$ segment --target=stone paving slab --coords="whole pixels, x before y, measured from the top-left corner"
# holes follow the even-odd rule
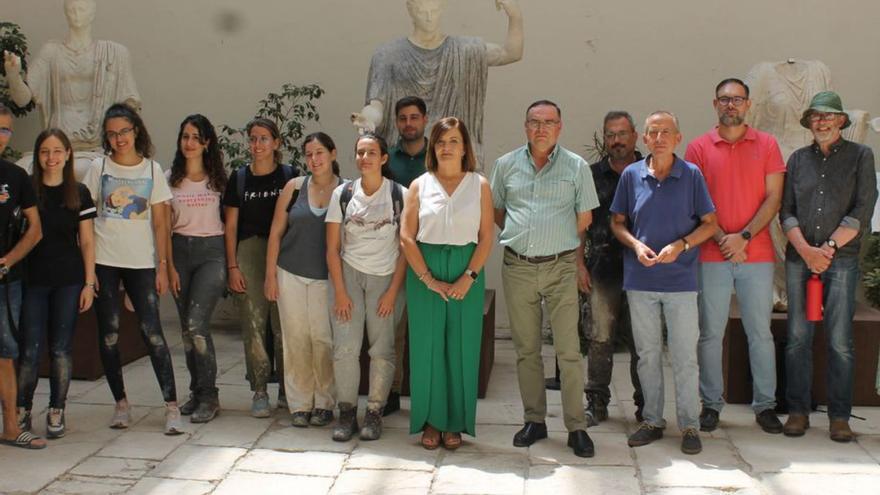
[[[528,469],[528,458],[524,455],[508,455],[502,454],[488,455],[456,453],[443,459],[437,473],[432,489],[432,493],[441,494],[490,494],[509,495],[523,493]]]
[[[356,469],[348,469],[340,474],[330,492],[331,495],[383,495],[391,493],[398,495],[422,495],[430,492],[433,474],[428,472],[395,471]]]
[[[263,449],[256,449],[251,451],[236,464],[235,471],[307,476],[335,477],[340,474],[348,458],[345,454],[322,452],[285,452]]]
[[[108,477],[138,480],[155,468],[158,462],[140,459],[131,459],[94,456],[85,460],[70,471],[71,474],[76,475],[95,477]]]
[[[217,487],[212,495],[239,495],[251,493],[257,493],[261,495],[321,494],[327,493],[333,484],[334,479],[329,477],[301,476],[293,476],[278,474],[270,474],[236,471],[225,478]]]
[[[223,447],[212,447],[192,445],[183,445],[169,456],[151,472],[151,476],[167,478],[207,481],[222,480],[238,459],[247,453],[246,449]]]
[[[136,484],[131,489],[128,493],[136,495],[205,495],[211,493],[215,488],[215,484],[203,481],[183,480],[167,479],[148,477],[144,477]]]
[[[638,478],[634,468],[617,467],[600,467],[539,465],[530,467],[525,485],[525,495],[567,495],[598,494],[637,495],[641,493]]]

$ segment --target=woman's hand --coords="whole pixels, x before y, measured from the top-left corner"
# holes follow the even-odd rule
[[[168,271],[168,276],[170,288],[172,294],[175,298],[178,297],[181,289],[180,276],[176,269],[173,265],[170,265]]]
[[[350,320],[353,307],[352,301],[345,290],[335,293],[335,301],[333,310],[336,317],[340,322],[346,322]]]
[[[462,300],[466,295],[475,281],[467,274],[463,274],[451,285],[447,293],[448,293],[449,297],[455,300]]]
[[[79,299],[79,312],[83,313],[89,310],[93,303],[97,290],[97,286],[85,285],[81,291]]]
[[[244,293],[246,289],[246,281],[243,275],[238,267],[228,268],[228,286],[231,291],[237,293]]]
[[[278,300],[278,295],[279,297],[277,278],[276,274],[267,274],[264,283],[264,294],[267,300],[274,302]]]
[[[166,270],[159,268],[156,272],[156,279],[155,281],[156,291],[159,296],[164,295],[168,290],[169,285],[168,274]]]

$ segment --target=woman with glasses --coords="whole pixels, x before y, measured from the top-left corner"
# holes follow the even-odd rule
[[[411,359],[411,433],[422,431],[421,445],[427,449],[436,449],[441,443],[451,451],[461,446],[461,432],[474,435],[485,279],[482,270],[494,243],[493,208],[488,180],[475,172],[476,161],[468,132],[463,122],[452,116],[436,122],[431,132],[426,153],[426,172],[412,183],[406,199],[401,228],[401,244],[410,268],[407,272],[406,288],[409,319],[410,355],[417,358]]]
[[[326,426],[332,421],[335,402],[333,359],[333,342],[327,298],[328,294],[328,271],[326,259],[325,219],[332,191],[341,183],[339,166],[336,160],[336,145],[326,133],[318,132],[305,137],[302,150],[311,176],[295,178],[286,185],[276,205],[266,259],[265,293],[268,300],[278,302],[284,340],[285,386],[288,397],[292,425],[297,427]]]
[[[118,348],[120,312],[122,304],[121,282],[133,305],[166,406],[165,434],[172,435],[183,433],[177,399],[171,356],[162,329],[159,314],[159,296],[168,291],[167,262],[167,240],[168,232],[166,202],[173,198],[160,164],[151,158],[154,151],[150,136],[140,116],[126,104],[115,104],[106,111],[103,121],[103,146],[108,155],[92,162],[83,180],[98,208],[95,224],[95,267],[98,296],[95,305],[98,326],[100,355],[107,380],[116,403],[110,428],[128,428],[131,422],[131,407],[126,398],[120,357]]]
[[[291,165],[282,165],[281,140],[279,129],[273,121],[263,118],[255,118],[246,127],[252,159],[251,163],[237,170],[230,177],[223,200],[225,215],[225,241],[229,289],[236,295],[240,310],[240,319],[248,378],[253,393],[251,413],[254,417],[265,418],[271,415],[267,385],[273,368],[265,342],[268,321],[274,345],[275,365],[279,382],[278,408],[287,408],[283,379],[283,353],[280,321],[277,304],[267,299],[263,291],[266,274],[266,255],[271,225],[277,199],[287,182],[297,174]]]
[[[32,179],[43,233],[42,238],[28,256],[21,324],[21,357],[19,362],[18,389],[19,423],[23,431],[31,431],[31,411],[37,382],[42,343],[48,338],[50,363],[50,401],[46,418],[48,439],[60,438],[65,435],[65,405],[72,372],[71,348],[78,314],[91,309],[96,285],[93,219],[96,215],[96,208],[86,187],[75,180],[74,155],[70,140],[61,129],[49,128],[36,138]]]
[[[377,440],[382,434],[382,414],[394,377],[395,361],[394,338],[394,314],[405,271],[405,260],[399,253],[399,222],[405,189],[389,178],[387,145],[383,138],[367,133],[356,140],[356,163],[361,177],[336,188],[330,200],[326,218],[327,256],[331,285],[328,291],[334,342],[334,365],[339,411],[339,420],[331,435],[334,441],[348,441],[358,429],[357,416],[358,389],[360,382],[360,357],[365,327],[368,336],[370,363],[367,409],[363,427],[359,432],[361,440]]]
[[[173,196],[169,210],[172,235],[170,239],[168,272],[171,291],[174,297],[179,315],[187,367],[190,374],[190,397],[180,408],[183,415],[190,415],[191,423],[204,423],[213,419],[219,411],[218,390],[216,386],[217,367],[215,350],[210,328],[210,319],[216,305],[226,288],[226,259],[224,243],[224,228],[220,209],[221,195],[226,186],[227,178],[213,125],[202,114],[187,116],[181,124],[172,168],[166,173]]]

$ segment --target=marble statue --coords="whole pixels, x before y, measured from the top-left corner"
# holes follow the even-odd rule
[[[351,120],[359,132],[374,131],[385,137],[389,144],[394,144],[398,138],[393,112],[396,101],[405,96],[417,96],[426,101],[430,128],[438,120],[447,116],[456,116],[465,122],[474,141],[476,155],[482,160],[483,111],[487,81],[488,67],[505,65],[520,61],[523,51],[523,20],[517,0],[495,0],[496,8],[505,12],[508,18],[507,38],[503,46],[486,42],[477,37],[445,35],[440,29],[440,19],[446,0],[406,0],[406,7],[412,20],[413,30],[409,37],[396,39],[378,47],[373,54],[369,70],[366,94],[366,106],[359,112],[351,114]]]
[[[31,63],[25,81],[21,75],[21,61],[16,55],[4,52],[4,62],[11,96],[16,105],[23,106],[33,99],[41,114],[43,126],[62,128],[71,140],[76,154],[76,178],[81,179],[88,165],[94,158],[103,154],[101,124],[106,108],[115,103],[124,102],[139,110],[141,102],[133,76],[129,52],[123,45],[110,41],[92,39],[92,26],[96,11],[96,0],[65,0],[63,6],[69,29],[64,41],[50,40],[44,45]],[[28,152],[17,164],[30,171],[33,158]]]
[[[772,134],[776,137],[785,161],[796,149],[809,145],[813,140],[812,132],[800,125],[801,116],[815,94],[821,91],[832,90],[830,69],[821,61],[790,58],[784,61],[759,63],[749,71],[745,79],[750,88],[751,109],[747,117],[747,123],[756,128]],[[787,241],[777,217],[769,226],[777,257],[777,261],[774,279],[774,308],[782,312],[788,307],[785,288],[784,259]],[[862,143],[866,138],[869,122],[868,113],[860,110],[847,110],[852,124],[842,133],[845,139]]]

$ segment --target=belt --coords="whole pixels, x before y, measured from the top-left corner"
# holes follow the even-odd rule
[[[519,254],[509,247],[505,247],[505,251],[509,253],[518,259],[529,263],[536,264],[555,261],[564,256],[574,253],[575,249],[572,249],[551,255],[530,257]]]

